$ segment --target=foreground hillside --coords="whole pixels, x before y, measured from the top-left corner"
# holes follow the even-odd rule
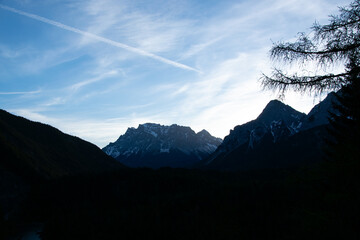
[[[112,171],[123,167],[122,165],[104,153],[96,146],[90,143],[75,137],[65,134],[53,127],[41,123],[33,122],[21,117],[15,116],[5,111],[0,110],[0,234],[2,229],[1,223],[3,215],[11,218],[17,215],[19,210],[29,196],[32,189],[47,180],[67,176]]]
[[[79,138],[65,134],[53,127],[43,124],[31,121],[21,117],[15,116],[5,111],[0,110],[0,147],[1,153],[0,168],[6,169],[19,175],[32,177],[51,178],[82,173],[106,171],[121,167],[121,164],[115,161],[104,153],[96,146]]]

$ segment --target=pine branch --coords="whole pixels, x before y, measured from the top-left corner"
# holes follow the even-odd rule
[[[291,76],[286,75],[282,71],[278,69],[274,69],[272,77],[268,77],[267,75],[263,74],[262,79],[262,87],[265,89],[269,89],[278,90],[280,94],[283,94],[290,88],[296,91],[303,92],[310,92],[314,91],[320,93],[326,90],[339,90],[342,86],[347,84],[346,80],[345,80],[349,73],[331,74],[315,76],[299,76],[295,74]]]
[[[281,57],[281,55],[283,55],[282,57],[286,56],[286,60],[294,58],[298,58],[302,56],[305,57],[311,57],[311,55],[315,55],[320,56],[326,54],[335,54],[341,52],[348,52],[359,48],[360,47],[360,43],[355,43],[357,44],[342,46],[344,47],[333,47],[329,49],[325,50],[315,51],[307,50],[306,47],[300,45],[290,44],[280,44],[274,47],[271,51],[271,56],[272,58]]]

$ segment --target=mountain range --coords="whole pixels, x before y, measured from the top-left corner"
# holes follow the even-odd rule
[[[103,151],[125,165],[131,167],[149,167],[153,168],[168,167],[190,167],[201,160],[207,157],[216,150],[217,147],[221,144],[222,140],[212,136],[205,130],[196,133],[189,127],[180,126],[175,124],[168,126],[164,126],[159,124],[149,123],[141,124],[136,128],[128,128],[124,135],[121,135],[115,142],[110,144],[103,148]]]
[[[149,167],[153,168],[166,167],[179,167],[227,170],[241,170],[265,168],[273,168],[297,166],[307,164],[311,164],[321,161],[322,157],[323,138],[327,133],[329,111],[334,111],[331,104],[335,99],[335,93],[330,93],[325,99],[318,104],[306,115],[277,100],[270,101],[259,116],[254,120],[244,124],[236,126],[223,141],[210,135],[206,130],[196,133],[191,128],[175,125],[168,126],[152,123],[140,124],[138,128],[130,128],[114,142],[106,146],[103,151],[125,165],[131,167]]]
[[[330,93],[323,101],[318,104],[307,114],[301,113],[277,100],[270,101],[260,115],[254,120],[235,127],[223,141],[210,135],[206,130],[195,133],[191,128],[177,125],[166,126],[152,123],[141,124],[136,128],[130,128],[114,142],[105,147],[103,151],[94,145],[78,138],[63,133],[57,129],[47,125],[30,121],[24,118],[13,115],[5,111],[0,110],[0,148],[1,152],[0,171],[21,172],[21,176],[39,176],[43,178],[52,178],[83,173],[105,171],[123,167],[121,163],[130,167],[149,167],[153,168],[172,167],[198,168],[228,170],[243,170],[257,168],[298,166],[304,164],[320,161],[324,137],[327,133],[326,129],[328,124],[329,111],[333,111],[331,103],[335,98],[334,93]]]

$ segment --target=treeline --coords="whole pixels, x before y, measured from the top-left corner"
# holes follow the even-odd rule
[[[41,235],[43,239],[197,239],[282,239],[335,238],[358,239],[359,235],[358,225],[359,221],[359,191],[358,176],[349,174],[349,168],[338,171],[338,167],[328,163],[324,166],[314,169],[271,170],[235,173],[173,169],[152,170],[148,169],[129,169],[107,174],[70,177],[46,182],[35,187],[21,210],[20,219],[32,222],[44,222],[44,228]],[[346,169],[347,175],[343,175]]]

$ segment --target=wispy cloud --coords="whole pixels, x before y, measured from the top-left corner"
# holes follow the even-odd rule
[[[0,56],[5,57],[3,58],[13,59],[21,56],[23,51],[21,50],[14,50],[7,47],[1,44],[0,45]]]
[[[54,97],[52,98],[41,105],[41,106],[46,108],[51,107],[57,105],[66,103],[66,101],[67,101],[65,97]]]
[[[143,50],[138,48],[132,47],[128,45],[108,39],[91,33],[87,32],[81,30],[61,23],[56,21],[51,20],[47,18],[41,17],[41,16],[29,13],[13,8],[0,4],[0,8],[9,11],[46,23],[68,31],[70,31],[96,40],[102,42],[106,43],[110,45],[130,51],[136,53],[140,55],[149,57],[159,61],[173,66],[179,68],[196,72],[201,73],[201,71],[181,63],[173,61],[168,59],[149,52]]]
[[[190,47],[190,49],[185,52],[180,58],[181,59],[185,59],[190,57],[200,52],[210,46],[214,44],[223,38],[224,37],[218,37],[214,39],[212,39],[209,41],[197,44],[194,45]]]
[[[114,76],[118,74],[118,71],[114,70],[111,71],[107,72],[106,72],[96,77],[79,82],[72,85],[67,88],[74,91],[80,90],[79,89],[86,86],[87,85],[97,82],[101,81],[112,76]]]
[[[104,35],[109,36],[115,39],[122,39],[122,42],[130,43],[140,49],[154,53],[163,53],[168,54],[173,51],[179,50],[178,46],[183,43],[188,34],[191,30],[193,21],[187,18],[177,18],[174,9],[178,10],[182,8],[182,3],[169,1],[163,2],[157,4],[156,1],[139,3],[138,1],[130,2],[123,1],[120,5],[118,0],[104,0],[102,1],[90,0],[79,1],[73,5],[73,9],[81,12],[81,15],[85,16],[89,19],[86,31],[99,35]],[[89,42],[88,38],[84,38],[83,43]]]
[[[251,53],[240,53],[233,58],[225,60],[217,65],[213,69],[196,81],[188,82],[185,86],[180,83],[174,84],[167,84],[155,88],[154,94],[168,94],[164,98],[169,101],[173,101],[174,105],[165,112],[168,118],[179,124],[191,126],[194,130],[199,131],[205,128],[212,134],[218,137],[223,137],[229,134],[229,130],[237,125],[253,120],[260,114],[262,110],[269,101],[277,97],[276,93],[262,91],[258,81],[261,71],[269,69],[268,68],[266,51],[260,49]],[[289,93],[285,99],[285,103],[290,104],[296,109],[307,112],[314,103],[309,97],[298,94]],[[178,98],[173,100],[174,96]]]
[[[27,91],[11,92],[0,92],[0,95],[21,95],[32,94],[36,94],[41,92],[41,90],[38,90],[34,91]]]

